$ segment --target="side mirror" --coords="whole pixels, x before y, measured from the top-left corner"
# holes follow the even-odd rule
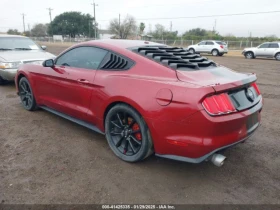
[[[47,47],[43,45],[43,46],[40,47],[44,50],[48,49],[47,48]]]
[[[51,67],[51,68],[55,66],[54,64],[54,60],[52,59],[47,59],[49,60],[45,60],[42,65],[45,67]]]

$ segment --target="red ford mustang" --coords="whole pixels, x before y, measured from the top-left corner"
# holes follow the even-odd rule
[[[249,73],[238,73],[215,63],[199,55],[191,53],[181,48],[173,47],[150,42],[121,40],[89,41],[76,45],[63,52],[54,60],[47,60],[41,65],[27,64],[20,67],[16,77],[16,85],[23,107],[27,110],[32,111],[39,107],[101,133],[105,134],[108,143],[114,153],[123,160],[130,162],[140,161],[153,153],[161,157],[194,163],[199,163],[205,160],[211,160],[214,164],[219,166],[223,164],[225,157],[219,153],[227,148],[244,141],[253,134],[260,124],[260,114],[262,107],[262,97],[256,83],[256,75]]]

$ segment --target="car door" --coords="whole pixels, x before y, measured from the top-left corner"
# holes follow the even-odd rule
[[[55,65],[53,69],[53,73],[54,72],[45,84],[43,84],[47,90],[44,99],[44,104],[51,108],[63,113],[85,121],[88,111],[94,84],[94,80],[97,68],[105,56],[109,52],[102,49],[89,46],[81,46],[76,48],[71,49],[57,58],[55,61]]]
[[[269,45],[269,43],[265,43],[261,45],[256,49],[255,56],[264,57],[265,57],[269,54],[267,52]]]
[[[214,48],[214,42],[212,41],[207,41],[206,44],[205,48],[205,52],[210,53],[211,53],[213,48]]]
[[[206,41],[201,41],[203,42],[198,43],[196,48],[198,49],[195,49],[197,53],[198,52],[205,52],[206,45]]]
[[[279,44],[277,43],[270,43],[269,46],[268,50],[267,48],[267,53],[268,57],[274,57],[276,52],[277,52],[278,49],[279,51]]]

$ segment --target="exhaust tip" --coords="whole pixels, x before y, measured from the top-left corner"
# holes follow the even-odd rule
[[[214,165],[219,167],[223,166],[223,165],[225,161],[226,157],[220,154],[214,154],[213,156],[212,154],[211,161]]]

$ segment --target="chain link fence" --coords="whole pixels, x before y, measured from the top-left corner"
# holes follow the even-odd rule
[[[52,37],[29,37],[32,39],[37,42],[42,42],[61,43],[74,43],[83,42],[87,41],[94,40],[93,38],[75,38],[67,37],[62,39],[64,40],[56,40]],[[230,50],[242,50],[245,48],[252,47],[256,47],[263,43],[264,42],[252,41],[222,41],[226,43],[227,43],[229,51]],[[199,43],[201,41],[195,40],[186,40],[180,39],[182,40],[150,40],[154,42],[155,42],[172,46],[180,47],[184,47],[185,48],[191,45]]]

